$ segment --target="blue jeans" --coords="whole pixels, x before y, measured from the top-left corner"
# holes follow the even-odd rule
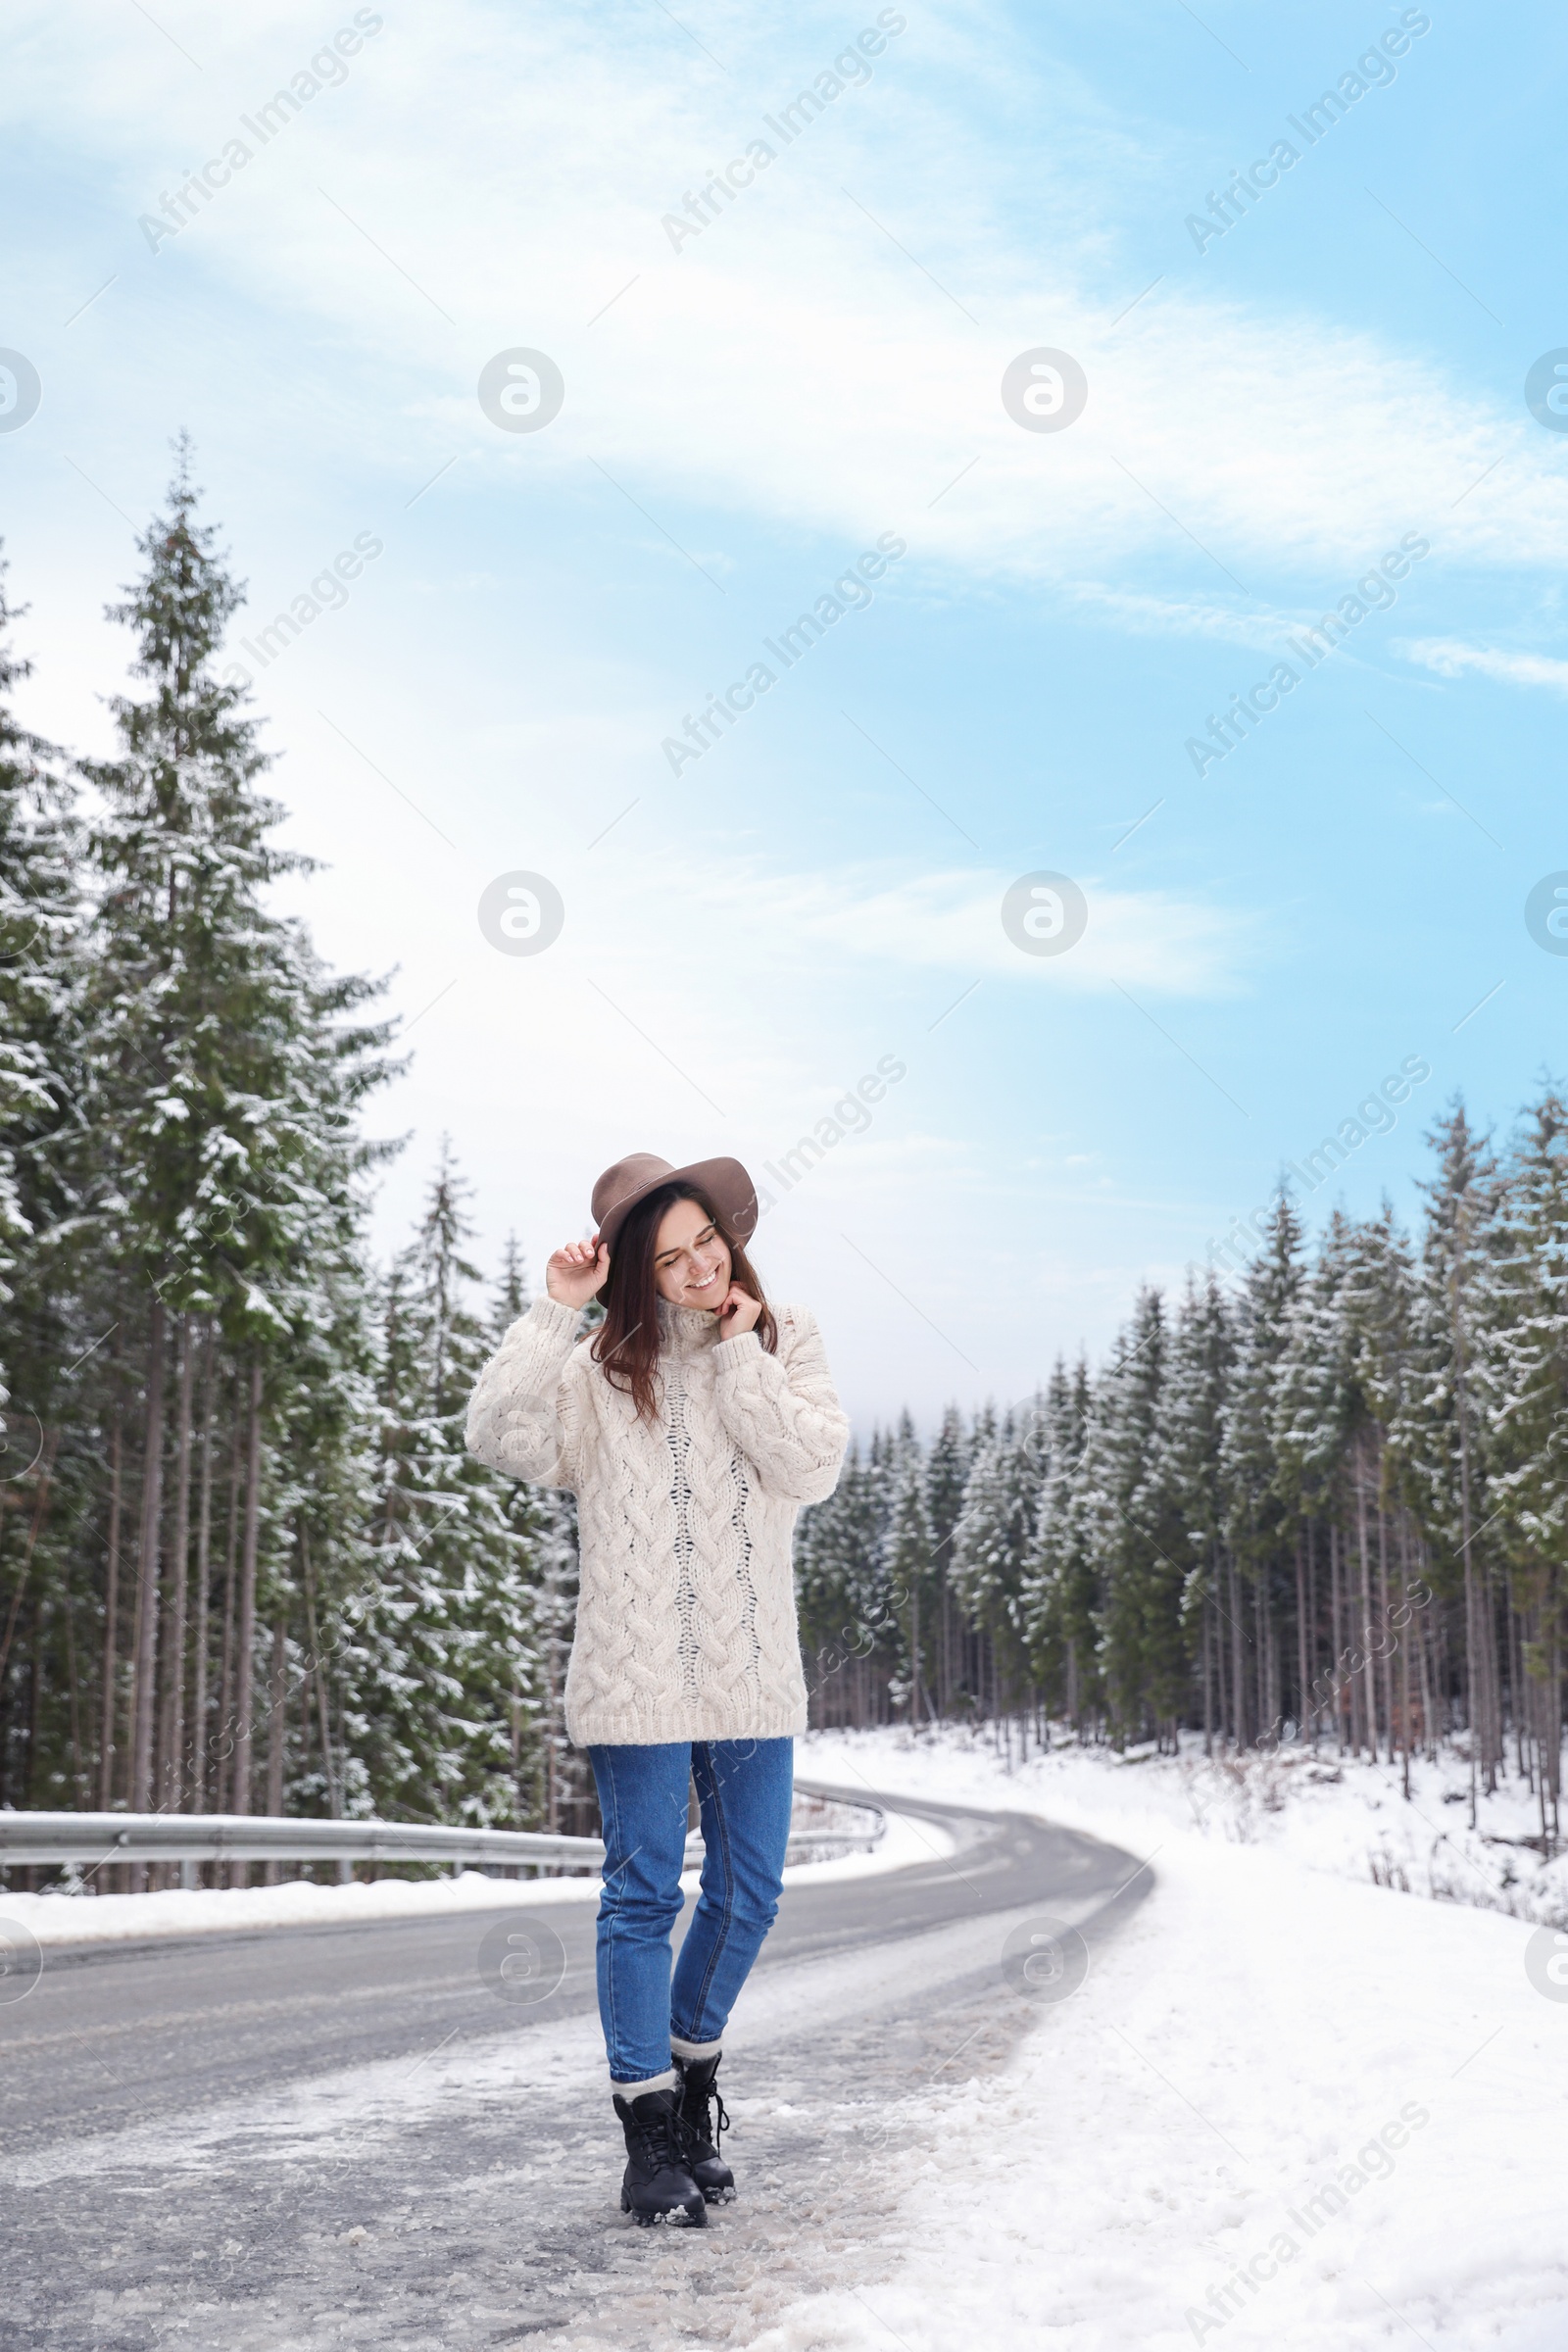
[[[668,2072],[672,2037],[693,2045],[716,2043],[776,1913],[793,1803],[793,1740],[591,1745],[607,1850],[597,1935],[598,1996],[612,2082],[633,2084]],[[706,1846],[700,1896],[671,1978],[670,1933],[683,1905],[680,1887],[691,1780],[695,1781]]]

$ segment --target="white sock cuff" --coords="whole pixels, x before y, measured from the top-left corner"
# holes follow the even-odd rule
[[[675,2089],[679,2087],[675,2071],[672,2067],[652,2078],[638,2082],[624,2082],[611,2079],[612,2092],[629,2102],[646,2093],[663,2089]]]
[[[685,2040],[672,2033],[670,2038],[672,2052],[686,2062],[700,2062],[720,2056],[722,2047],[721,2038],[706,2043],[698,2043]]]

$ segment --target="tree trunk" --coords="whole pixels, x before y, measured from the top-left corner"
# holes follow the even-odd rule
[[[287,1665],[286,1616],[280,1611],[273,1623],[269,1681],[269,1725],[266,1812],[274,1819],[282,1814],[286,1736]],[[282,1866],[275,1858],[267,1863],[266,1884],[278,1885]]]
[[[1380,1452],[1377,1520],[1378,1545],[1378,1587],[1379,1640],[1383,1712],[1387,1738],[1388,1761],[1392,1767],[1396,1756],[1393,1654],[1384,1645],[1389,1637],[1388,1515],[1385,1506],[1386,1462]]]
[[[917,1728],[920,1718],[920,1676],[921,1668],[919,1607],[919,1579],[917,1573],[910,1577],[910,1683],[909,1719],[912,1727]]]
[[[1473,1557],[1472,1490],[1468,1422],[1466,1338],[1460,1267],[1468,1229],[1467,1209],[1461,1204],[1450,1293],[1454,1361],[1454,1398],[1460,1473],[1461,1543],[1464,1573],[1467,1700],[1470,1737],[1470,1827],[1476,1829],[1481,1779],[1485,1776],[1488,1794],[1495,1788],[1492,1732],[1493,1680],[1489,1672],[1492,1643],[1488,1593]]]
[[[1341,1757],[1347,1752],[1346,1697],[1342,1686],[1341,1666],[1342,1650],[1342,1581],[1340,1528],[1337,1510],[1329,1520],[1331,1595],[1330,1600],[1331,1664],[1330,1668],[1335,1730]]]
[[[342,1818],[342,1804],[334,1758],[324,1667],[319,1644],[314,1570],[305,1527],[300,1525],[299,1540],[307,1616],[307,1632],[311,1654],[311,1668],[317,1698],[318,1734],[330,1819]]]
[[[122,1488],[122,1416],[118,1395],[112,1413],[110,1440],[110,1475],[103,1650],[101,1675],[98,1802],[99,1810],[109,1810],[113,1799],[118,1718],[120,1568]]]
[[[1296,1738],[1299,1741],[1307,1729],[1307,1718],[1312,1710],[1312,1677],[1307,1670],[1307,1541],[1298,1528],[1296,1532],[1296,1674],[1300,1685],[1300,1696],[1296,1704]]]
[[[72,1762],[71,1783],[74,1804],[79,1806],[84,1803],[86,1791],[77,1655],[74,1627],[75,1611],[68,1595],[68,1604],[64,1613],[68,1676],[70,1742]]]
[[[1361,1626],[1359,1639],[1355,1642],[1363,1657],[1360,1686],[1363,1721],[1362,1726],[1367,1752],[1375,1762],[1378,1754],[1378,1732],[1372,1636],[1372,1600],[1367,1522],[1367,1482],[1364,1445],[1358,1442],[1355,1476],[1358,1561],[1360,1574]]]
[[[1439,1731],[1437,1716],[1436,1686],[1432,1654],[1433,1633],[1429,1610],[1420,1619],[1418,1654],[1425,1744],[1429,1761],[1436,1761]],[[1417,1559],[1423,1582],[1427,1559],[1424,1543],[1417,1541]]]
[[[241,1461],[242,1432],[240,1380],[237,1371],[230,1384],[230,1432],[228,1481],[228,1521],[225,1559],[223,1615],[221,1642],[220,1717],[213,1775],[217,1811],[223,1812],[230,1785],[235,1737],[235,1661],[234,1652],[241,1504]]]
[[[194,1812],[209,1810],[208,1739],[210,1642],[210,1551],[212,1517],[212,1466],[215,1402],[215,1325],[210,1317],[206,1325],[202,1380],[202,1440],[195,1572],[196,1588],[194,1643],[195,1665],[192,1709],[192,1763],[190,1804]]]
[[[188,1567],[192,1411],[195,1354],[190,1317],[181,1314],[177,1320],[179,1373],[176,1399],[173,1524],[169,1566],[169,1616],[160,1720],[160,1769],[157,1777],[161,1803],[175,1812],[186,1808],[188,1782],[185,1757],[185,1687],[188,1642]]]
[[[1410,1802],[1411,1726],[1410,1651],[1412,1636],[1411,1625],[1399,1629],[1400,1684],[1399,1705],[1402,1754],[1402,1794],[1406,1802]],[[1398,1522],[1399,1559],[1402,1605],[1408,1610],[1410,1598],[1409,1524],[1406,1515],[1401,1508]]]
[[[159,1590],[164,1439],[165,1311],[162,1299],[155,1296],[149,1318],[142,1492],[137,1554],[138,1599],[135,1667],[132,1708],[133,1727],[129,1809],[145,1813],[152,1805],[155,1685],[159,1625]]]
[[[1546,1758],[1550,1803],[1549,1832],[1553,1853],[1560,1837],[1559,1807],[1563,1731],[1562,1724],[1562,1672],[1559,1636],[1559,1602],[1556,1591],[1557,1571],[1554,1565],[1549,1572],[1549,1634],[1547,1647],[1548,1669],[1546,1726]]]
[[[1315,1680],[1319,1631],[1318,1611],[1319,1607],[1315,1544],[1316,1519],[1309,1514],[1306,1524],[1306,1579],[1308,1625],[1308,1689],[1306,1701],[1309,1711],[1311,1744],[1315,1756],[1319,1733],[1319,1711],[1312,1693],[1312,1685]]]
[[[253,1361],[250,1374],[246,1417],[246,1472],[238,1603],[236,1612],[234,1738],[231,1811],[242,1816],[251,1813],[254,1776],[254,1680],[260,1494],[262,1369],[259,1358]],[[243,1873],[245,1865],[235,1864],[233,1870]],[[230,1883],[245,1884],[243,1875]]]

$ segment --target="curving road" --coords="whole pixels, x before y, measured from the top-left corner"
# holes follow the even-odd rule
[[[617,2212],[618,2138],[606,2088],[592,1984],[595,1893],[536,1911],[560,1939],[564,1974],[544,2001],[507,2002],[481,1973],[479,1948],[496,1912],[52,1949],[28,1998],[0,2010],[0,2179],[7,2241],[0,2347],[266,2348],[601,2344],[620,2352],[712,2323],[714,2340],[743,2342],[796,2296],[842,2278],[846,2261],[873,2274],[878,2216],[897,2195],[900,2169],[938,2135],[942,2083],[997,2068],[1041,2011],[1000,1965],[1005,1936],[1034,1916],[1079,1926],[1091,1951],[1150,1890],[1151,1874],[1118,1848],[1022,1817],[888,1796],[889,1809],[946,1833],[954,1851],[895,1873],[791,1887],[730,2033],[723,2082],[735,2128],[726,2145],[743,2193],[703,2231],[635,2232]]]

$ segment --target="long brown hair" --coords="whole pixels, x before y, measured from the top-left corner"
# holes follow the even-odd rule
[[[612,1385],[632,1396],[639,1416],[651,1420],[658,1416],[659,1302],[655,1265],[657,1233],[665,1212],[683,1199],[695,1202],[716,1229],[731,1253],[731,1280],[761,1304],[756,1331],[765,1350],[776,1352],[777,1326],[743,1247],[702,1189],[683,1181],[660,1188],[627,1214],[612,1252],[610,1273],[602,1297],[606,1316],[592,1343],[591,1353]]]

